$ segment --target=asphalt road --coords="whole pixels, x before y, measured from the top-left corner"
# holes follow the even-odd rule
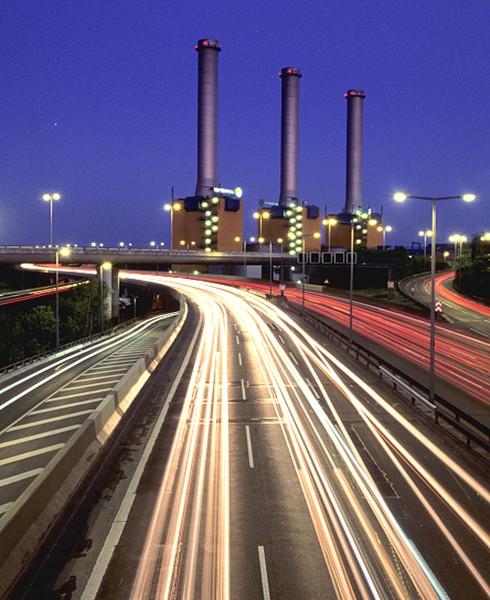
[[[0,401],[0,519],[51,461],[135,363],[145,355],[172,320],[173,316],[159,317],[126,328],[117,335],[102,338],[85,346],[75,346],[1,378]]]
[[[419,417],[373,377],[261,297],[190,280],[173,280],[171,284],[188,296],[191,314],[171,355],[164,360],[141,394],[138,413],[120,436],[116,449],[117,465],[101,466],[98,497],[86,492],[91,508],[72,512],[72,529],[37,572],[23,598],[56,597],[85,598],[210,598],[263,599],[388,598],[485,598],[490,592],[486,578],[490,544],[490,496],[484,466]]]
[[[453,287],[454,277],[454,272],[441,274],[436,277],[436,299],[442,303],[443,313],[445,319],[461,328],[490,338],[490,307],[462,295]],[[431,280],[429,275],[418,278],[403,281],[403,292],[419,303],[429,307],[431,303]]]

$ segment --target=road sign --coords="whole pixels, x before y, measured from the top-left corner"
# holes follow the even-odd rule
[[[395,282],[390,280],[388,280],[387,283],[387,289],[394,289],[395,285]]]
[[[442,302],[438,300],[435,303],[435,312],[437,312],[442,313],[443,311]]]

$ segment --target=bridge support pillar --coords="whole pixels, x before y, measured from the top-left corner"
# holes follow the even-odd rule
[[[111,313],[112,319],[118,321],[119,319],[119,299],[120,295],[119,286],[120,285],[119,278],[119,268],[112,266],[111,297]]]
[[[100,284],[101,298],[101,304],[104,316],[104,319],[117,319],[119,315],[119,269],[110,263],[106,262],[98,266],[97,273]]]

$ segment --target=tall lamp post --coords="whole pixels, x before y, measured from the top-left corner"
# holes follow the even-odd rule
[[[354,245],[355,229],[358,223],[358,219],[354,217],[351,221],[351,227],[350,250],[350,273],[349,296],[349,343],[352,344],[353,330],[353,298],[354,276]]]
[[[60,249],[56,246],[55,255],[55,264],[56,268],[55,275],[55,329],[56,349],[58,349],[60,344],[59,320],[59,259],[60,255],[63,257],[69,256],[71,252],[69,248],[64,247]]]
[[[377,231],[382,233],[382,249],[385,250],[386,242],[386,235],[387,233],[392,231],[393,230],[392,226],[388,225],[386,226],[381,226],[377,227]]]
[[[59,201],[61,197],[59,193],[55,193],[51,194],[44,194],[42,197],[43,201],[49,202],[50,208],[50,247],[54,246],[53,245],[53,201]]]
[[[305,275],[306,253],[306,237],[313,237],[317,239],[321,237],[321,234],[317,232],[314,233],[301,235],[302,241],[302,252],[303,256],[302,267],[302,307],[304,310],[305,302],[305,281],[306,273]]]
[[[323,220],[323,225],[326,225],[328,228],[328,252],[332,251],[331,250],[331,227],[336,225],[338,221],[334,218],[328,218]]]
[[[458,261],[461,262],[462,256],[463,247],[463,243],[467,243],[467,236],[456,234],[449,237],[449,241],[454,243],[454,265],[456,269]],[[458,242],[459,244],[459,253],[458,250]]]
[[[427,238],[432,236],[432,232],[431,230],[428,230],[424,231],[419,231],[419,236],[424,238],[423,245],[423,255],[424,261],[426,258]]]
[[[262,244],[264,240],[263,235],[263,221],[264,219],[268,219],[270,217],[270,213],[267,211],[262,210],[264,211],[256,212],[252,216],[259,221],[259,243]]]
[[[423,200],[431,202],[432,206],[432,225],[431,230],[432,234],[431,269],[431,293],[430,336],[429,349],[430,347],[429,366],[429,400],[433,405],[435,400],[435,278],[436,256],[436,207],[437,203],[444,200],[461,199],[466,202],[472,202],[477,197],[473,194],[469,194],[441,197],[431,197],[408,195],[398,192],[393,197],[396,202],[403,202],[410,198]]]

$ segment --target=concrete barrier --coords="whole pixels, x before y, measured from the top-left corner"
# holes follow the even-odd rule
[[[179,298],[180,313],[172,327],[166,330],[153,346],[127,373],[40,474],[0,519],[0,597],[4,597],[16,582],[33,557],[43,541],[84,478],[101,448],[106,444],[115,428],[149,377],[168,350],[182,328],[187,317],[187,307],[183,298]]]

